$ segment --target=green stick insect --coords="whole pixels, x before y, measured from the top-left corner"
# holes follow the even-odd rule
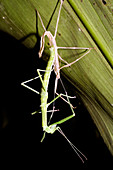
[[[57,91],[57,87],[58,81],[60,78],[60,70],[65,67],[69,67],[70,66],[85,56],[90,52],[91,48],[77,47],[58,47],[55,40],[57,32],[58,26],[61,10],[64,0],[60,0],[60,4],[56,26],[54,36],[52,35],[50,31],[47,31],[44,25],[40,15],[38,11],[37,12],[38,15],[42,25],[44,32],[42,36],[41,37],[40,49],[39,53],[39,57],[41,57],[44,50],[45,36],[47,36],[49,40],[50,48],[50,56],[49,60],[47,64],[46,70],[43,70],[37,69],[38,75],[39,76],[32,79],[31,79],[20,84],[27,88],[31,90],[36,93],[41,95],[41,104],[42,122],[42,126],[44,133],[44,135],[41,141],[43,141],[44,137],[45,137],[45,133],[50,133],[52,134],[57,130],[62,134],[74,150],[82,161],[83,162],[84,162],[83,158],[80,156],[82,156],[86,159],[87,159],[70,141],[66,136],[58,125],[63,123],[68,120],[74,117],[75,115],[72,104],[71,104],[69,99],[75,97],[68,96],[64,86],[65,94],[58,94]],[[47,117],[47,109],[49,105],[59,98],[60,96],[64,101],[68,103],[71,109],[72,113],[73,114],[61,120],[50,125],[48,125],[50,122],[50,120],[48,124]],[[68,63],[60,57],[58,53],[58,49],[72,49],[70,50],[83,49],[88,51],[78,59],[70,63]],[[53,99],[50,103],[47,103],[48,97],[48,88],[50,77],[52,71],[53,69],[56,75],[55,85],[54,92],[57,96],[57,97]],[[42,84],[41,93],[41,94],[34,89],[28,86],[27,83],[38,78],[40,78]],[[66,65],[65,65],[60,68],[59,63],[59,59],[66,63]],[[42,74],[41,76],[40,71],[45,71],[44,76],[42,79]],[[51,118],[52,117],[55,110],[53,107],[52,114]],[[66,100],[65,98],[66,96]]]

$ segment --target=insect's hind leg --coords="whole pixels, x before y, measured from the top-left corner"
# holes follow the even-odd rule
[[[69,104],[72,112],[72,115],[69,116],[59,121],[54,123],[51,125],[50,126],[54,125],[55,124],[59,124],[63,123],[68,120],[74,117],[75,115],[74,109],[72,108],[74,108],[70,102],[69,98],[73,98],[75,97],[68,96],[66,92],[66,96],[65,94],[58,94],[57,92],[57,97],[53,99],[49,104],[48,102],[48,106],[60,97],[61,98],[67,103]],[[67,97],[67,100],[62,97],[63,96]]]
[[[70,119],[75,116],[75,114],[74,109],[77,107],[73,107],[73,106],[70,101],[70,98],[76,98],[76,96],[72,96],[74,97],[68,95],[64,85],[60,77],[60,81],[64,90],[65,94],[60,93],[59,95],[56,91],[57,89],[57,85],[58,79],[56,78],[55,86],[55,90],[54,91],[57,96],[58,97],[54,98],[52,102],[48,103],[49,104],[50,104],[60,97],[62,100],[69,104],[70,107],[72,112],[72,115],[69,116],[65,118],[60,121],[56,122],[59,124],[60,124]],[[65,97],[68,99],[63,98]]]

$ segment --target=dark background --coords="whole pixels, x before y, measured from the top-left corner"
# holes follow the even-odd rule
[[[46,63],[42,59],[38,60],[38,42],[33,49],[28,49],[18,41],[9,35],[1,31],[0,34],[0,46],[1,82],[0,80],[1,86],[0,91],[1,101],[0,126],[0,154],[1,152],[0,163],[1,169],[4,168],[31,168],[39,168],[43,169],[47,168],[51,169],[56,168],[62,169],[63,168],[77,169],[106,168],[110,169],[112,166],[112,162],[113,160],[111,155],[103,141],[89,114],[83,104],[80,100],[79,97],[73,101],[73,105],[77,106],[76,113],[76,117],[65,123],[60,126],[65,134],[74,145],[87,156],[88,160],[83,164],[76,154],[72,149],[68,143],[60,133],[56,132],[52,135],[47,134],[45,139],[42,144],[40,141],[43,135],[41,121],[41,114],[37,114],[33,116],[30,114],[34,111],[40,109],[40,96],[21,86],[21,82],[37,76],[37,68],[46,68]],[[69,109],[66,103],[65,103],[59,99],[55,104],[61,111],[56,113],[56,121],[60,119],[66,117],[66,113]],[[52,94],[54,86],[54,75],[52,75],[51,81],[49,89],[50,101],[53,97]],[[40,90],[41,86],[40,80],[36,80],[32,85],[38,90]],[[62,77],[64,84],[71,85]],[[60,114],[62,117],[60,118]],[[55,121],[53,118],[53,122]]]

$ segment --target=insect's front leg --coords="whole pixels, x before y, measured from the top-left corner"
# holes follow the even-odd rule
[[[38,54],[39,54],[39,58],[43,57],[42,56],[42,54],[44,50],[45,39],[44,34],[41,36],[40,45],[40,50]]]

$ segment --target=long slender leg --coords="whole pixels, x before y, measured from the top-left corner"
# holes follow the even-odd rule
[[[60,15],[61,10],[62,6],[64,0],[60,0],[61,2],[58,15],[56,25],[54,37],[55,39],[56,37],[58,26]]]
[[[61,135],[63,135],[64,137],[70,145],[75,152],[84,164],[84,159],[87,160],[87,157],[77,147],[75,147],[75,145],[73,145],[73,143],[67,137],[61,129],[60,127],[57,127],[57,129],[61,133]],[[83,159],[83,158],[85,158]]]
[[[40,71],[42,72],[46,72],[47,70],[40,70],[40,69],[37,69],[37,71],[39,76],[36,77],[28,80],[21,83],[22,86],[26,87],[28,89],[38,94],[41,94],[39,92],[27,85],[27,83],[31,82],[32,81],[37,79],[40,78],[42,84],[43,85],[43,79],[42,79],[42,75],[40,74]],[[71,104],[69,101],[63,98],[63,97],[67,97],[68,96],[68,98],[76,98],[76,96],[74,96],[72,97],[72,96],[69,96],[65,94],[62,94],[62,93],[59,94],[56,91],[57,97],[55,98],[51,102],[48,103],[48,107],[50,104],[53,103],[54,101],[57,100],[59,97],[64,100],[66,103]],[[71,105],[74,108],[73,106]],[[62,97],[62,96],[64,96]]]
[[[60,55],[58,55],[59,59],[63,61],[64,63],[69,64],[68,62],[63,59],[62,58]]]
[[[51,128],[54,124],[55,125],[63,123],[72,118],[75,116],[75,112],[74,112],[72,104],[70,102],[69,98],[73,98],[75,97],[68,96],[66,91],[66,94],[60,94],[49,103],[48,102],[48,106],[60,97],[66,102],[67,103],[68,103],[71,109],[72,113],[72,115],[68,116],[65,118],[59,121],[54,123],[51,125],[50,126]],[[62,97],[62,96],[67,97],[67,100],[66,100],[63,98]],[[49,124],[51,119],[53,115],[53,113],[52,116],[50,117]]]
[[[40,78],[42,85],[43,87],[43,83],[42,74],[41,76],[40,72],[46,72],[48,70],[45,70],[37,69],[38,75],[37,77],[30,79],[21,83],[21,85],[34,92],[38,94],[41,94],[39,92],[27,85],[27,83],[28,83],[39,78]]]
[[[87,52],[79,58],[70,63],[69,63],[63,59],[62,59],[60,55],[58,55],[59,59],[63,61],[65,64],[66,62],[66,65],[61,67],[60,69],[65,68],[63,67],[68,67],[75,63],[81,59],[89,53],[92,48],[82,47],[57,47],[57,49],[61,49],[72,50],[80,49],[81,50],[87,50]]]
[[[61,67],[60,70],[63,68],[68,67],[72,65],[81,59],[89,53],[92,48],[91,49],[89,48],[87,52],[77,59],[70,63]]]
[[[69,98],[76,98],[76,96],[72,97],[73,96],[70,96],[60,93],[61,94],[55,93],[57,96],[57,97],[53,99],[49,104],[48,102],[48,106],[52,103],[54,103],[56,99],[57,100],[60,96],[60,98],[68,104],[69,104],[72,111],[75,116],[75,114],[73,109],[77,108],[75,107],[73,107],[73,106],[68,99]],[[49,125],[55,111],[54,107],[55,108],[53,105],[53,109],[51,115],[49,119],[48,124]],[[67,101],[65,98],[63,97],[67,97]]]
[[[83,47],[57,47],[57,49],[61,49],[72,50],[78,50],[76,49],[81,50],[88,50],[93,48]]]
[[[30,79],[21,83],[21,85],[34,92],[38,94],[40,94],[40,93],[26,84],[27,83],[28,83],[36,79],[40,78],[40,76],[37,76],[37,77]]]
[[[38,113],[43,113],[39,110],[32,112],[31,115],[34,115]],[[47,113],[52,112],[53,112],[53,110],[48,110]],[[59,109],[55,110],[54,108],[54,113],[55,112],[59,111]]]
[[[72,112],[72,115],[69,116],[61,120],[54,124],[59,124],[63,123],[72,118],[75,116],[75,113],[73,109],[72,104],[71,105],[69,98],[71,97],[67,95],[67,92],[66,91],[66,95],[62,95],[67,97],[67,100]]]
[[[40,73],[39,69],[37,69],[37,72],[40,78],[43,88],[44,88],[43,80]]]
[[[41,17],[40,14],[36,8],[36,11],[38,15],[41,22],[42,26],[44,30],[45,32],[46,30],[46,29],[43,22]]]
[[[56,96],[52,101],[47,104],[48,106],[59,98],[59,97],[63,100],[70,105],[71,105],[72,108],[76,108],[72,106],[70,102],[70,101],[67,100],[62,97],[62,96],[67,97],[68,96],[68,98],[76,98],[76,96],[72,96],[74,97],[70,96],[66,95],[61,93],[60,94],[56,93],[57,94],[57,98]]]

